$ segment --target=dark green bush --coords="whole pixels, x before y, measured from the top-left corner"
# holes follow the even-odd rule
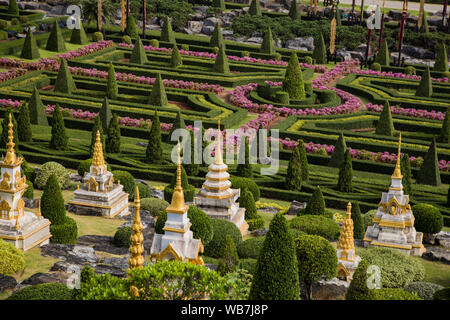
[[[423,300],[415,293],[411,293],[400,288],[384,288],[380,289],[374,289],[372,290],[372,294],[371,296],[373,300]]]
[[[78,228],[75,220],[67,216],[65,218],[65,223],[56,225],[50,224],[50,232],[53,236],[49,239],[51,243],[70,244],[75,244],[78,239]]]
[[[27,185],[28,185],[27,189],[23,195],[23,197],[30,199],[33,199],[34,197],[34,190],[33,183],[31,181],[27,181]]]
[[[220,253],[221,249],[225,242],[226,235],[230,235],[235,243],[236,247],[238,247],[242,241],[242,236],[240,231],[235,224],[229,221],[217,219],[211,219],[211,221],[213,232],[213,238],[205,247],[204,253],[205,255],[217,258],[220,257]],[[155,228],[156,231],[156,225]]]
[[[369,264],[363,259],[360,262],[352,277],[352,279],[348,289],[346,293],[345,300],[371,300],[372,292],[367,285],[367,280],[368,276],[367,271]]]
[[[5,300],[72,300],[72,290],[67,287],[67,285],[59,283],[45,283],[26,287],[15,292]]]
[[[258,218],[250,219],[246,220],[249,226],[249,231],[260,229],[264,228],[265,222],[264,218],[261,216],[256,217]]]
[[[92,158],[88,159],[81,161],[77,169],[79,175],[83,177],[85,174],[86,173],[90,171],[90,167],[92,164]],[[111,168],[109,164],[105,162],[105,163],[107,166],[107,170],[111,172]]]
[[[257,201],[260,199],[260,191],[258,185],[251,179],[240,177],[231,177],[230,180],[232,184],[232,188],[235,189],[241,189],[241,193],[246,186],[253,195],[254,200]]]
[[[433,300],[450,300],[450,287],[448,287],[443,289],[442,289],[435,292],[433,296]]]
[[[257,237],[248,239],[242,242],[237,248],[239,256],[241,259],[245,259],[250,258],[257,259],[258,257],[264,242],[265,238],[265,236],[260,236],[262,237]]]
[[[239,263],[239,259],[236,247],[232,238],[228,235],[226,235],[225,240],[224,246],[222,248],[220,257],[217,269],[217,272],[222,275],[229,273],[234,271]]]
[[[103,34],[100,32],[94,32],[94,33],[92,37],[92,41],[94,42],[103,41],[104,39]]]
[[[129,199],[134,199],[135,187],[135,181],[133,177],[130,173],[126,171],[116,170],[117,171],[112,171],[112,173],[114,177],[114,181],[118,183],[120,180],[120,184],[124,186],[123,187],[124,191],[129,194]]]
[[[137,186],[139,190],[139,195],[141,199],[145,198],[149,198],[151,196],[149,187],[146,185],[142,183],[138,182],[135,186]],[[133,199],[131,200],[134,200],[134,196]]]
[[[371,70],[376,71],[381,71],[381,67],[380,63],[376,62],[374,62],[371,66]]]
[[[328,239],[338,239],[340,232],[339,226],[336,222],[331,219],[324,216],[312,215],[305,215],[296,217],[289,221],[289,228],[297,229],[311,235],[318,235]]]
[[[425,233],[430,233],[432,234],[440,232],[443,226],[443,217],[439,210],[435,207],[431,205],[427,204],[417,204],[412,207],[412,211],[415,218],[414,225],[417,231]]]
[[[130,247],[131,242],[132,228],[130,227],[122,227],[118,229],[114,235],[113,240],[113,244],[120,247]]]
[[[165,209],[169,206],[168,202],[162,199],[156,198],[142,198],[141,196],[141,209],[144,210],[149,211],[150,214],[154,217],[159,217],[161,213],[165,211]]]
[[[440,285],[434,283],[426,282],[414,282],[407,285],[404,289],[407,291],[411,293],[415,293],[421,298],[425,300],[433,300],[433,296],[436,291],[443,289],[444,288]]]
[[[254,275],[256,271],[257,259],[249,258],[245,259],[240,259],[240,263],[239,267],[242,269],[247,270],[250,274]]]

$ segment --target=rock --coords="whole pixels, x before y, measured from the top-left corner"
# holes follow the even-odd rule
[[[81,270],[83,266],[71,263],[64,261],[58,261],[51,267],[50,271],[56,271],[68,273],[81,272]]]
[[[77,182],[81,182],[83,177],[77,174],[73,173],[72,173],[68,175],[70,176],[69,177],[71,181]]]
[[[26,279],[20,283],[20,287],[22,288],[26,286],[31,286],[46,283],[59,283],[66,284],[70,276],[71,278],[71,274],[63,272],[52,272],[50,273],[37,273]]]
[[[258,32],[256,31],[252,33],[251,37],[254,38],[254,37],[258,38],[262,38],[264,37],[264,33],[262,32]]]
[[[261,37],[251,37],[246,40],[246,43],[253,44],[261,44],[263,42],[263,38]]]
[[[66,10],[64,6],[62,5],[58,5],[54,7],[53,7],[48,14],[50,16],[64,15]]]
[[[437,234],[436,235],[435,242],[436,244],[446,248],[450,248],[450,232],[449,232],[442,231]]]
[[[261,228],[263,229],[259,229],[251,231],[251,235],[258,237],[266,235],[267,231],[268,233],[268,228]]]
[[[41,254],[44,256],[51,256],[57,259],[63,260],[75,264],[86,264],[97,263],[98,259],[93,248],[88,246],[78,245],[55,244],[51,243],[41,247]]]
[[[81,260],[86,261],[92,263],[98,262],[98,258],[95,254],[95,252],[93,248],[87,246],[83,246],[75,245],[72,250],[72,251],[69,252],[69,255],[71,255],[77,260]]]
[[[218,22],[220,26],[222,23],[220,19],[215,17],[210,17],[204,20],[204,26],[210,26],[215,27],[215,26]]]
[[[232,37],[233,35],[233,31],[231,30],[222,30],[222,35],[225,37]]]
[[[96,274],[103,274],[107,273],[111,275],[111,276],[122,277],[122,278],[126,277],[126,272],[124,271],[120,268],[115,266],[102,264],[97,264],[94,269]]]
[[[205,264],[205,268],[206,267],[211,270],[216,271],[218,266],[217,264]]]
[[[301,37],[291,40],[287,40],[285,46],[286,48],[296,50],[300,50],[300,48],[305,48],[307,49],[303,51],[313,51],[314,49],[314,38],[312,37]]]
[[[117,268],[119,268],[123,270],[126,270],[128,267],[128,261],[129,257],[128,253],[125,257],[121,258],[117,257],[107,258],[102,261],[102,264],[107,265],[111,265]]]
[[[427,249],[425,253],[423,253],[422,258],[433,261],[440,261],[446,263],[450,263],[450,250],[444,249],[446,248],[432,247],[428,247],[425,249]]]
[[[26,4],[22,2],[17,2],[17,5],[20,10],[25,10],[25,6]]]
[[[295,200],[294,199],[291,203],[291,204],[287,213],[289,215],[297,215],[298,211],[305,208],[306,207],[306,203],[302,202],[299,202]]]
[[[339,56],[343,58],[345,60],[351,60],[352,58],[352,56],[350,52],[344,49],[340,49],[336,51],[337,56]]]
[[[202,30],[204,23],[201,21],[188,21],[187,25],[187,29],[191,30],[194,33],[200,33]]]
[[[18,284],[15,278],[1,274],[0,275],[0,292],[4,291],[5,290],[10,290],[14,289],[17,285]]]
[[[272,214],[276,214],[279,210],[279,209],[272,207],[264,207],[266,208],[262,208],[257,211],[259,211],[268,213]]]
[[[93,246],[94,251],[99,251],[106,252],[112,254],[119,255],[128,254],[128,248],[115,246],[112,241],[114,237],[108,236],[90,235],[86,235],[78,238],[77,245],[86,246]]]
[[[428,244],[434,245],[435,243],[436,235],[438,234],[423,233],[423,243]]]
[[[433,26],[437,26],[441,25],[442,21],[442,13],[440,17],[438,16],[432,16],[427,19],[429,25]]]
[[[329,281],[322,280],[318,282],[313,284],[312,291],[313,296],[315,300],[345,300],[346,293],[349,286],[349,282],[344,281],[334,278]]]
[[[199,13],[205,16],[206,15],[209,8],[208,6],[197,6],[193,8],[193,11],[197,13]]]
[[[23,197],[22,199],[23,199],[25,203],[25,207],[28,208],[37,208],[39,207],[39,203],[40,199],[31,199]]]
[[[189,14],[189,19],[195,21],[199,21],[203,22],[203,21],[205,17],[206,16],[201,13],[197,12],[193,14]]]
[[[426,49],[410,45],[404,45],[402,48],[402,53],[406,53],[405,54],[414,58],[425,59],[433,59],[434,57],[434,53]]]
[[[212,35],[214,28],[215,27],[209,26],[204,26],[202,29],[202,33],[206,34],[207,35]]]
[[[28,2],[26,3],[25,4],[25,10],[38,10],[39,8],[40,7],[38,2]]]

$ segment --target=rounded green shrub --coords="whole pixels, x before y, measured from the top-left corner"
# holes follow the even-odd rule
[[[0,19],[0,30],[5,30],[7,28],[8,24],[8,22],[6,20]]]
[[[289,93],[285,91],[277,91],[275,94],[275,101],[282,104],[289,104]]]
[[[423,300],[415,293],[411,293],[403,289],[399,288],[384,288],[380,289],[373,289],[371,292],[371,296],[372,300]]]
[[[15,18],[12,18],[10,22],[11,25],[14,26],[19,25],[20,23],[19,19]]]
[[[331,219],[324,216],[312,215],[304,215],[302,216],[296,217],[289,221],[289,227],[295,229],[299,230],[311,235],[316,235],[321,236],[328,239],[338,239],[340,232],[339,226],[336,222]]]
[[[309,64],[310,65],[314,64],[313,63],[313,60],[311,56],[306,56],[304,59],[305,63]]]
[[[122,42],[128,44],[132,44],[132,40],[130,36],[128,35],[124,35],[122,38]]]
[[[0,30],[0,41],[3,40],[9,39],[8,38],[8,33],[4,31]]]
[[[62,116],[65,118],[73,118],[73,114],[70,110],[66,109],[65,109],[61,111]]]
[[[36,285],[32,286],[29,286],[15,292],[5,300],[73,300],[73,294],[72,290],[67,287],[67,285],[60,283],[44,283]]]
[[[258,259],[248,258],[246,259],[240,259],[239,264],[239,268],[247,271],[252,275],[256,272],[257,260]]]
[[[378,62],[374,62],[371,66],[371,70],[376,71],[381,71],[381,66]]]
[[[273,59],[279,61],[281,61],[282,57],[280,53],[276,52],[273,56]]]
[[[189,45],[185,44],[182,44],[180,47],[180,49],[185,51],[189,51]]]
[[[118,229],[114,235],[113,240],[113,244],[120,247],[130,247],[131,242],[132,228],[130,227],[122,227]]]
[[[434,283],[426,282],[414,282],[407,285],[404,289],[407,291],[411,293],[415,293],[421,298],[425,300],[433,300],[433,296],[436,291],[443,289],[444,288],[440,285]]]
[[[152,46],[154,48],[159,48],[159,41],[156,39],[151,39],[149,42],[150,46]]]
[[[249,226],[249,231],[260,229],[264,228],[265,222],[264,218],[262,216],[258,216],[258,217],[251,219],[246,220],[246,221]]]
[[[38,169],[34,183],[34,186],[39,189],[43,189],[49,177],[53,174],[55,174],[62,190],[68,187],[70,183],[69,172],[65,168],[65,167],[60,164],[56,162],[51,161],[44,164]]]
[[[94,32],[93,36],[92,37],[93,42],[103,41],[104,40],[103,35],[101,32]]]
[[[90,167],[92,164],[92,158],[88,159],[87,159],[80,162],[77,169],[78,173],[80,176],[84,176],[85,174],[86,173],[90,171]],[[105,163],[107,166],[107,170],[111,172],[111,168],[109,164],[105,162]]]
[[[412,211],[415,218],[414,227],[415,225],[416,230],[420,232],[433,234],[440,232],[443,226],[443,217],[439,210],[435,207],[431,205],[427,204],[417,204],[412,207]]]
[[[12,244],[1,239],[0,240],[0,274],[10,276],[21,270],[25,267],[25,260],[23,251],[19,250]]]
[[[219,50],[219,47],[215,46],[217,47],[213,47],[212,50],[214,54],[218,54]]]
[[[384,288],[402,288],[411,283],[421,281],[425,278],[425,269],[421,262],[415,258],[394,250],[386,248],[370,247],[364,250],[358,250],[357,253],[362,259],[366,260],[369,265],[377,265],[381,271],[381,283]]]
[[[51,243],[70,244],[75,244],[78,239],[78,229],[76,221],[72,218],[66,216],[63,224],[50,225],[50,232],[53,236],[49,239]]]
[[[435,292],[433,296],[433,300],[450,300],[450,287],[448,287],[443,289],[442,289]]]
[[[362,215],[363,217],[364,226],[364,230],[366,231],[368,227],[373,225],[374,224],[373,220],[376,214],[377,210],[378,209],[373,209]]]
[[[159,217],[165,210],[169,205],[170,204],[166,201],[162,199],[156,198],[141,198],[141,209],[144,210],[149,211],[150,214],[154,217]]]
[[[144,198],[149,198],[151,196],[149,187],[146,185],[142,183],[139,182],[135,184],[135,188],[137,186],[139,190],[139,195],[141,199]],[[133,199],[134,201],[134,196]]]
[[[19,19],[20,23],[24,24],[28,22],[28,17],[26,16],[20,16]]]
[[[211,219],[211,221],[213,232],[213,237],[209,243],[205,247],[204,254],[208,256],[217,258],[220,257],[221,249],[225,243],[225,239],[226,235],[230,235],[234,242],[237,248],[242,241],[242,236],[240,231],[235,224],[229,221],[217,219]],[[156,232],[156,225],[155,230]]]
[[[135,190],[135,186],[136,184],[134,179],[132,175],[127,171],[115,170],[117,171],[112,171],[112,173],[114,177],[114,180],[117,184],[120,180],[120,184],[124,186],[123,190],[127,193],[129,194],[129,199],[134,199]]]
[[[408,75],[416,75],[416,68],[412,66],[407,66],[405,69],[405,74]]]
[[[34,197],[34,190],[33,183],[31,181],[27,181],[27,185],[28,185],[27,189],[23,195],[23,197],[30,199],[33,199]]]
[[[245,259],[250,258],[257,259],[258,257],[264,242],[265,238],[265,236],[260,236],[262,237],[257,237],[248,239],[242,242],[237,248],[238,254],[241,259]]]
[[[244,188],[248,188],[248,189],[253,195],[254,201],[258,201],[260,198],[260,191],[258,186],[252,179],[241,177],[231,177],[230,180],[233,189],[241,189],[241,193]]]
[[[250,52],[248,51],[241,51],[241,56],[244,57],[250,57]]]

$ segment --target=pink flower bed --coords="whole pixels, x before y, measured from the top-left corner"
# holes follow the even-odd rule
[[[392,114],[401,115],[412,117],[428,119],[439,120],[443,120],[446,114],[445,112],[435,111],[436,110],[429,111],[421,109],[404,108],[397,106],[391,106],[390,108]],[[370,111],[381,112],[384,106],[368,103],[366,105],[367,110]]]
[[[352,73],[360,74],[365,75],[374,75],[378,76],[396,78],[414,80],[420,80],[422,76],[412,75],[407,75],[403,73],[395,73],[391,71],[387,72],[383,71],[365,70],[355,68]],[[437,82],[445,82],[443,83],[449,82],[449,78],[446,77],[442,78],[435,78],[431,77],[431,80]]]

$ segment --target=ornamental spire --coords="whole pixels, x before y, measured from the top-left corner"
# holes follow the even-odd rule
[[[214,164],[216,165],[220,165],[224,164],[223,161],[222,152],[221,139],[220,120],[219,118],[218,123],[218,135],[216,147],[215,158]]]
[[[17,159],[16,155],[14,150],[15,144],[13,140],[14,138],[13,133],[13,129],[12,116],[10,112],[9,115],[8,134],[8,138],[9,142],[7,144],[7,151],[5,159],[3,163],[5,165],[11,165],[16,163]]]
[[[172,200],[170,206],[166,208],[166,212],[185,213],[183,212],[187,211],[187,207],[184,200],[184,195],[181,183],[181,159],[180,155],[181,151],[180,143],[178,140],[178,147],[177,153],[178,151],[177,172],[176,185],[172,196]]]
[[[396,165],[393,175],[391,177],[395,179],[402,179],[403,177],[401,171],[401,133],[400,131],[398,145],[398,149]]]
[[[338,242],[337,247],[339,249],[346,254],[340,254],[341,257],[348,257],[344,260],[349,260],[354,261],[354,249],[353,226],[353,221],[351,217],[351,210],[352,206],[350,202],[348,202],[347,209],[346,217],[342,223],[341,231]]]
[[[92,165],[95,167],[104,167],[105,163],[104,162],[103,149],[101,139],[100,131],[98,130],[97,129],[96,137],[96,141],[94,145],[94,149]]]
[[[132,224],[132,231],[130,247],[129,246],[130,257],[128,261],[129,269],[136,268],[142,269],[144,262],[143,254],[144,250],[143,243],[144,240],[142,232],[143,228],[140,217],[140,203],[139,190],[136,185],[135,198],[134,203],[135,203],[133,223]]]

